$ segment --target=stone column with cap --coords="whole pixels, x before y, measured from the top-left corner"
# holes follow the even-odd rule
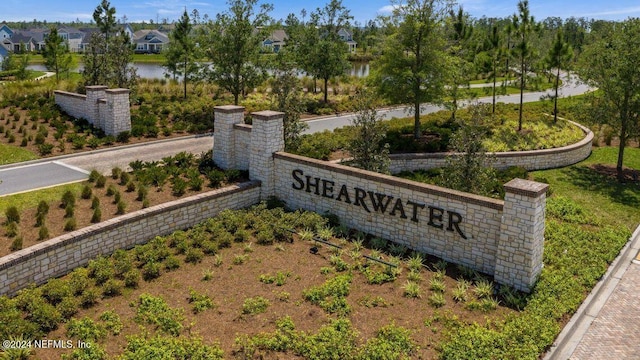
[[[545,215],[546,195],[549,185],[521,179],[513,179],[504,185],[505,193],[504,206],[499,239],[497,248],[494,278],[496,282],[511,286],[518,290],[530,292],[542,270],[545,224]]]
[[[86,86],[86,96],[84,114],[89,123],[93,124],[95,127],[99,128],[104,129],[104,124],[101,122],[99,108],[99,100],[105,98],[105,91],[107,90],[107,86],[95,85],[93,86]]]
[[[251,180],[261,180],[261,200],[265,200],[270,196],[275,196],[275,166],[273,152],[284,151],[284,128],[283,121],[284,113],[271,111],[252,112],[252,125],[249,166],[249,175]]]
[[[127,131],[131,131],[131,118],[129,96],[129,89],[118,88],[116,89],[109,89],[105,91],[107,111],[105,113],[105,117],[100,121],[103,121],[103,129],[107,135],[111,135],[116,136],[121,133]]]
[[[213,159],[216,165],[222,169],[233,169],[237,168],[235,153],[235,140],[234,125],[244,123],[244,112],[245,108],[241,106],[229,105],[219,106],[214,107],[214,132]]]

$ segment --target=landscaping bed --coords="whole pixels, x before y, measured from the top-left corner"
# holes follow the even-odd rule
[[[130,174],[114,167],[111,176],[106,177],[95,171],[91,173],[88,181],[61,187],[57,194],[46,196],[54,200],[44,200],[38,195],[41,191],[10,196],[3,200],[3,230],[0,234],[0,257],[11,252],[86,226],[137,210],[243,181],[247,180],[247,173],[235,170],[223,171],[215,168],[211,160],[210,151],[201,158],[185,153],[179,153],[172,157],[164,158],[162,162],[145,163],[138,161],[129,164],[134,169]],[[42,190],[50,195],[55,189]],[[26,198],[27,203],[22,205],[20,200]]]

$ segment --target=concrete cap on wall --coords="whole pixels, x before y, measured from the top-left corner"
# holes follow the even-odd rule
[[[284,117],[284,113],[282,112],[267,110],[265,111],[255,112],[251,113],[253,119],[261,120],[265,121],[277,119],[281,119]]]
[[[522,195],[530,197],[537,197],[547,192],[550,185],[533,181],[516,178],[504,184],[504,188],[505,192]]]
[[[233,113],[244,112],[245,108],[243,106],[231,105],[224,105],[220,106],[215,106],[214,108],[214,112],[227,113]]]
[[[114,89],[109,89],[105,91],[106,93],[113,94],[123,94],[127,93],[127,95],[130,91],[129,89],[123,88],[116,88]]]
[[[102,85],[93,85],[91,86],[87,86],[85,87],[86,91],[98,91],[107,89],[109,87]]]

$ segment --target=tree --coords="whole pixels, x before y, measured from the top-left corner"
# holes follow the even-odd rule
[[[640,18],[631,18],[623,22],[612,24],[610,29],[604,28],[593,43],[584,47],[579,70],[580,77],[599,89],[594,99],[598,104],[592,108],[600,110],[595,116],[618,130],[619,143],[618,156],[616,168],[619,181],[623,181],[623,163],[625,147],[634,130],[638,130],[638,123],[640,115],[640,68],[636,62],[640,57]]]
[[[165,66],[176,75],[183,75],[183,94],[185,100],[187,97],[187,82],[197,70],[197,65],[195,61],[196,57],[195,51],[196,49],[195,43],[191,35],[192,25],[188,14],[186,8],[183,14],[179,21],[175,24],[175,28],[170,35],[171,40],[168,49],[165,53]]]
[[[573,51],[571,47],[564,39],[561,27],[556,33],[555,40],[545,59],[545,63],[551,72],[554,68],[556,71],[554,86],[555,94],[553,97],[554,101],[554,123],[557,122],[557,106],[560,72],[561,68],[566,68],[573,57]]]
[[[459,7],[457,12],[451,10],[449,19],[451,28],[449,38],[448,76],[448,85],[446,94],[450,101],[446,103],[446,107],[451,110],[451,120],[455,121],[456,115],[459,105],[459,100],[470,97],[472,94],[468,91],[469,87],[469,80],[473,71],[473,67],[468,55],[471,54],[472,58],[476,51],[469,51],[469,42],[473,32],[473,28],[468,19],[468,15],[465,14],[462,7]]]
[[[491,71],[489,75],[489,79],[493,80],[492,91],[492,114],[495,114],[496,104],[496,85],[498,74],[498,67],[501,61],[505,54],[504,50],[502,46],[502,37],[500,36],[499,29],[497,25],[493,25],[491,28],[491,32],[485,41],[485,45],[488,49],[491,64]]]
[[[110,6],[109,1],[103,0],[101,4],[95,9],[93,17],[101,32],[92,34],[89,43],[89,49],[85,52],[83,60],[84,64],[84,68],[83,75],[85,86],[94,85],[104,85],[125,88],[134,88],[136,79],[136,71],[131,65],[133,57],[133,51],[130,45],[130,40],[124,31],[114,34],[115,26],[115,8]]]
[[[292,150],[297,149],[300,143],[300,137],[302,133],[308,126],[305,122],[300,121],[300,115],[304,110],[302,99],[302,91],[300,82],[297,76],[297,70],[293,56],[287,48],[283,48],[278,53],[272,67],[273,77],[271,99],[274,109],[284,113],[283,124],[284,122],[284,132],[285,150]]]
[[[534,17],[530,15],[528,0],[521,0],[518,4],[519,13],[513,15],[513,31],[517,39],[517,41],[513,50],[515,56],[519,59],[520,71],[519,79],[520,91],[520,101],[519,112],[518,131],[522,131],[523,99],[527,76],[528,69],[528,64],[533,54],[533,50],[530,37],[537,30],[537,26]]]
[[[60,73],[64,72],[68,73],[72,58],[66,45],[63,38],[58,35],[57,27],[51,27],[49,34],[45,37],[45,48],[43,52],[43,56],[45,60],[45,65],[47,69],[55,72],[56,78],[56,82],[58,82]]]
[[[116,11],[115,7],[111,7],[110,2],[106,0],[102,0],[102,1],[96,8],[93,13],[93,18],[101,33],[105,35],[106,42],[108,42],[110,34],[112,34],[115,28],[116,24],[116,20],[115,15]]]
[[[491,166],[492,159],[487,153],[482,142],[487,134],[487,129],[484,125],[484,118],[490,117],[487,104],[469,106],[471,117],[470,121],[459,121],[460,127],[452,136],[450,142],[450,148],[454,149],[454,153],[446,158],[446,165],[441,174],[441,182],[447,187],[458,190],[486,196],[491,195],[492,186],[496,181],[495,169]]]
[[[244,94],[245,88],[252,88],[263,80],[264,76],[263,67],[260,63],[259,56],[262,41],[266,38],[265,33],[262,29],[267,24],[272,6],[263,4],[256,13],[257,0],[229,0],[230,11],[217,15],[215,21],[209,24],[208,34],[205,40],[207,45],[206,52],[212,63],[210,74],[211,79],[223,88],[232,93],[235,105],[239,104],[239,95]]]
[[[347,148],[353,158],[352,163],[354,166],[362,169],[383,173],[388,173],[390,164],[389,153],[389,144],[384,142],[386,135],[386,124],[381,121],[374,106],[372,93],[362,92],[357,95],[356,101],[357,109],[357,113],[353,121],[353,126],[356,132],[355,136],[349,143]]]
[[[318,8],[311,16],[312,19],[310,24],[312,33],[319,38],[309,53],[310,59],[310,69],[313,76],[324,81],[324,102],[327,103],[328,99],[328,82],[330,78],[344,74],[349,65],[347,58],[347,45],[342,41],[338,35],[338,31],[342,28],[348,26],[348,22],[351,17],[348,10],[342,4],[342,0],[331,0],[323,9]]]
[[[392,15],[385,20],[390,34],[384,42],[382,55],[372,64],[373,72],[371,78],[381,94],[392,101],[402,103],[409,103],[413,104],[414,122],[414,138],[418,139],[420,135],[420,103],[441,101],[446,75],[446,55],[442,31],[442,23],[447,10],[446,3],[442,0],[409,0],[405,3],[393,0],[392,4],[394,8]]]

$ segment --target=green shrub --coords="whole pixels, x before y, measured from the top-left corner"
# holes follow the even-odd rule
[[[90,186],[88,185],[84,185],[81,191],[81,198],[87,200],[85,199],[90,199],[92,196],[92,191]]]
[[[108,257],[100,256],[93,260],[90,260],[88,266],[87,266],[89,273],[88,275],[95,280],[96,285],[101,285],[108,280],[114,278],[115,272],[112,261]]]
[[[171,255],[166,258],[164,263],[165,267],[165,269],[169,271],[178,269],[180,266],[180,260],[175,256]]]
[[[131,288],[137,288],[139,283],[140,276],[140,272],[136,269],[132,269],[124,274],[123,277],[124,283],[126,287]]]
[[[88,308],[96,304],[99,298],[99,293],[97,289],[93,288],[88,288],[84,290],[80,296],[80,305],[85,308]]]
[[[170,335],[177,336],[179,335],[183,328],[182,321],[185,319],[181,308],[175,309],[168,306],[166,302],[162,298],[152,296],[148,294],[143,294],[139,296],[136,314],[134,320],[139,323],[147,324],[156,326],[156,328]]]
[[[269,300],[261,296],[255,296],[257,297],[248,298],[244,300],[242,308],[242,313],[244,314],[253,315],[266,312],[266,310],[270,304]]]
[[[126,191],[128,192],[132,192],[136,190],[136,185],[134,181],[130,180],[126,185]]]
[[[95,188],[104,188],[106,184],[106,178],[104,175],[100,175],[96,180]]]
[[[195,264],[201,262],[204,256],[204,253],[202,249],[196,248],[189,248],[186,253],[185,260],[186,262]]]
[[[99,177],[101,176],[100,172],[95,169],[92,169],[89,175],[88,180],[88,181],[92,183],[96,182]]]
[[[126,210],[126,203],[122,200],[120,199],[117,203],[117,209],[116,214],[119,215],[125,214]]]
[[[209,187],[214,188],[216,188],[220,186],[222,182],[225,178],[225,174],[221,171],[216,169],[212,169],[206,174],[209,181]]]
[[[180,359],[195,359],[220,360],[224,359],[224,353],[218,344],[205,345],[200,338],[191,337],[187,338],[164,337],[157,335],[155,337],[137,336],[132,336],[128,338],[128,342],[125,350],[121,358],[124,360],[145,359],[149,358],[149,354],[180,354]]]
[[[54,278],[49,280],[46,284],[41,287],[42,294],[43,298],[47,300],[50,304],[55,305],[62,301],[62,299],[72,294],[72,290],[70,286],[67,282],[60,279]]]
[[[64,229],[66,231],[71,231],[76,230],[77,226],[76,218],[72,217],[65,222]]]
[[[121,294],[124,286],[124,284],[122,281],[115,279],[108,279],[102,286],[102,293],[104,297],[111,297],[116,296]]]
[[[77,296],[81,294],[88,288],[89,288],[90,284],[89,272],[87,268],[81,267],[83,268],[77,268],[72,271],[69,278],[69,284],[72,295]]]
[[[447,303],[443,294],[439,292],[437,292],[428,297],[428,301],[430,305],[436,308],[442,307]]]
[[[75,210],[75,205],[71,203],[69,203],[65,208],[65,213],[64,217],[67,218],[71,218],[74,216]]]
[[[5,214],[7,223],[16,222],[14,223],[19,223],[20,221],[20,213],[17,207],[13,205],[11,206],[10,206],[5,210]]]
[[[176,177],[173,177],[171,182],[172,184],[172,194],[177,197],[183,196],[185,194],[187,187],[187,182],[177,175]]]
[[[114,196],[118,190],[116,188],[113,184],[110,184],[107,188],[106,192],[106,196]]]
[[[123,328],[122,322],[118,314],[111,310],[109,310],[102,313],[99,318],[104,324],[105,329],[110,332],[113,336],[120,334]]]
[[[197,293],[195,290],[191,289],[189,293],[189,297],[188,301],[192,304],[192,313],[197,314],[206,310],[214,307],[214,304],[211,298],[204,294]]]
[[[80,301],[72,296],[67,296],[62,299],[56,306],[56,308],[64,320],[68,320],[77,313],[80,305]]]
[[[416,283],[411,281],[407,281],[403,287],[403,294],[405,297],[414,298],[419,298],[421,297],[421,293],[420,286]]]
[[[90,221],[92,222],[90,223],[97,223],[101,222],[101,210],[99,206],[97,206],[98,207],[95,207]]]
[[[17,223],[13,222],[11,222],[7,224],[5,228],[7,237],[12,238],[16,237],[18,234],[18,227]]]
[[[61,200],[60,208],[65,208],[69,206],[70,204],[75,205],[76,199],[74,193],[70,190],[68,190],[63,193]]]
[[[107,334],[105,328],[99,323],[94,322],[93,320],[87,317],[83,317],[82,319],[71,319],[67,325],[67,330],[66,335],[87,342],[91,342],[93,343],[105,338]]]
[[[148,191],[147,187],[140,185],[138,188],[136,201],[142,201],[146,199],[147,199]]]
[[[49,231],[47,227],[43,224],[44,225],[40,226],[38,233],[38,240],[40,241],[45,240],[49,238]]]
[[[131,135],[129,131],[124,131],[117,134],[116,139],[117,142],[124,143],[128,143]]]
[[[53,144],[45,143],[38,145],[38,151],[41,156],[44,156],[49,155],[52,153],[54,146]],[[11,139],[11,137],[10,136],[9,143]]]
[[[142,275],[145,281],[150,281],[160,276],[161,265],[156,262],[152,261],[145,264],[142,269]]]

